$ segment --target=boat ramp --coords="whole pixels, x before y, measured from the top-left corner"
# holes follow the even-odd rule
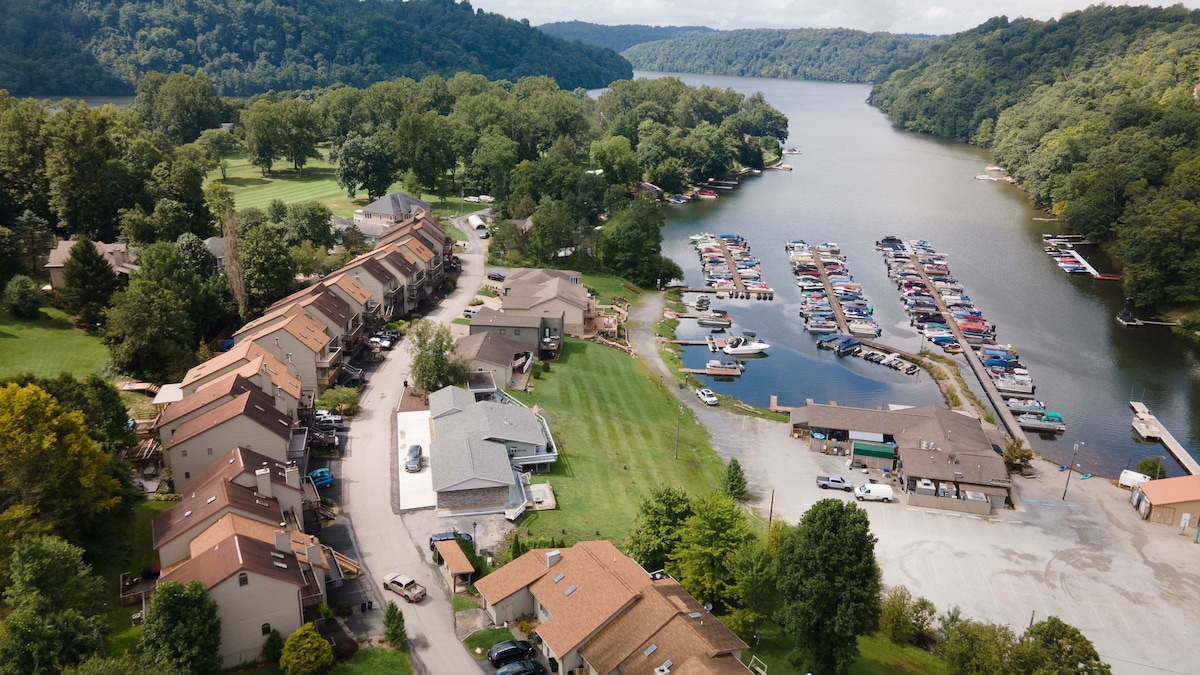
[[[1139,436],[1147,440],[1159,440],[1191,476],[1200,474],[1200,464],[1192,456],[1148,409],[1143,402],[1134,401],[1128,403],[1135,413],[1132,423],[1132,427]]]

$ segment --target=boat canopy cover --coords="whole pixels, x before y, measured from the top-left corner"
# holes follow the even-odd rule
[[[1043,417],[1043,421],[1063,422],[1063,418],[1060,412],[1054,411],[1046,411]]]

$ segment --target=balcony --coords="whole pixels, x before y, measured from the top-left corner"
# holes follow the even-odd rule
[[[336,367],[340,361],[342,353],[342,349],[339,345],[338,347],[327,348],[324,355],[318,357],[316,364],[319,369],[328,369]]]

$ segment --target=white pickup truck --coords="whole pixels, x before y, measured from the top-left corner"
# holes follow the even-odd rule
[[[853,482],[848,479],[838,476],[820,476],[819,474],[816,478],[816,485],[822,489],[830,489],[828,488],[840,489],[849,492],[853,490],[854,486]]]

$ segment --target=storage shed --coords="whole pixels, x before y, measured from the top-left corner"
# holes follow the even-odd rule
[[[1194,475],[1153,480],[1141,482],[1134,486],[1130,501],[1142,516],[1152,522],[1180,527],[1200,525],[1200,475]]]

